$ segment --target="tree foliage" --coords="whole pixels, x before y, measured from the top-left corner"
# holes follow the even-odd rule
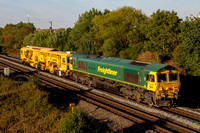
[[[69,43],[71,46],[74,45],[74,50],[78,51],[76,52],[89,53],[94,54],[96,53],[94,47],[95,44],[91,41],[89,36],[88,34],[92,26],[91,20],[97,15],[101,15],[102,13],[96,9],[92,8],[90,11],[86,11],[86,12],[80,15],[79,16],[78,20],[75,24],[74,28],[72,30],[69,35]]]
[[[173,11],[172,12],[158,9],[156,12],[157,13],[153,13],[150,18],[146,27],[146,37],[149,39],[146,42],[145,48],[150,51],[155,52],[157,52],[160,56],[164,57],[167,56],[171,56],[171,52],[179,45],[180,41],[180,24],[181,20],[177,15],[177,13]]]
[[[180,66],[184,67],[184,68],[188,74],[196,76],[200,76],[200,20],[199,18],[191,19],[188,18],[182,23],[181,28],[181,36],[183,41],[179,47],[180,53],[177,58],[177,62],[178,62]]]
[[[34,32],[35,30],[35,28],[33,24],[31,23],[23,23],[21,22],[15,25],[13,24],[7,24],[2,31],[1,41],[3,41],[0,43],[4,43],[4,44],[9,46],[13,48],[13,47],[20,48],[23,43],[25,36],[27,36],[29,34]]]
[[[67,29],[55,30],[54,33],[50,33],[50,31],[48,30],[44,31],[40,31],[36,32],[33,34],[31,34],[26,37],[25,37],[23,45],[26,46],[30,45],[31,46],[37,46],[44,47],[57,48],[63,51],[66,50],[73,50],[73,47],[75,46],[70,46],[68,42],[69,32],[70,34],[71,28],[69,28]]]
[[[81,133],[86,132],[90,133],[88,132],[99,133],[106,132],[106,129],[107,127],[100,126],[99,123],[87,115],[86,113],[79,109],[75,109],[74,112],[70,112],[66,114],[65,119],[63,119],[63,120],[60,124],[60,131],[58,132],[63,133]]]
[[[132,55],[129,55],[134,52],[132,50],[141,40],[143,35],[139,32],[138,28],[139,29],[146,19],[146,17],[141,11],[131,7],[125,7],[127,6],[118,9],[118,10],[110,12],[104,15],[100,16],[96,16],[93,20],[93,25],[92,32],[94,35],[96,43],[100,46],[102,51],[104,55],[108,56],[123,57],[131,58]],[[127,54],[126,53],[128,52],[127,51],[131,53]]]

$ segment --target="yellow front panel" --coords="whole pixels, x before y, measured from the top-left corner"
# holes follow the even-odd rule
[[[156,96],[166,97],[167,96],[169,98],[174,98],[174,94],[178,95],[178,93],[180,85],[180,80],[178,71],[174,70],[168,70],[158,73],[158,75],[161,74],[166,74],[166,78],[165,78],[161,80],[157,79],[160,81],[157,82],[158,86],[158,88],[156,92]],[[170,73],[174,73],[177,74],[177,80],[174,80],[174,81],[169,78]]]

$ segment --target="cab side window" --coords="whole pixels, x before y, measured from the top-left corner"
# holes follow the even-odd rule
[[[62,62],[65,63],[65,58],[62,58]]]
[[[154,75],[148,74],[147,73],[146,78],[147,82],[155,82],[155,80]]]

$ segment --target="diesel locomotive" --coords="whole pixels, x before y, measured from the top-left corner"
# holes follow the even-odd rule
[[[154,63],[132,60],[118,58],[105,56],[84,54],[80,53],[75,53],[71,51],[65,52],[59,51],[58,49],[38,47],[29,46],[21,48],[20,57],[22,62],[33,67],[48,71],[55,74],[69,78],[75,81],[89,86],[98,87],[111,90],[116,92],[121,93],[127,98],[134,99],[138,102],[144,102],[151,106],[173,106],[174,100],[178,98],[178,94],[180,86],[180,79],[178,70],[174,67],[166,64]]]

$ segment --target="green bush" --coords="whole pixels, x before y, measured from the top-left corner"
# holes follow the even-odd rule
[[[87,133],[94,132],[92,133],[105,132],[101,130],[100,129],[100,128],[99,123],[94,121],[94,119],[93,119],[86,114],[86,113],[79,109],[77,109],[72,113],[73,112],[68,112],[63,120],[60,125],[60,133],[78,133],[89,132]],[[97,127],[98,125],[99,127]]]
[[[36,74],[32,76],[31,77],[28,83],[30,86],[31,87],[35,87],[33,86],[37,87],[35,86],[40,87],[41,86],[41,82],[38,75]]]

